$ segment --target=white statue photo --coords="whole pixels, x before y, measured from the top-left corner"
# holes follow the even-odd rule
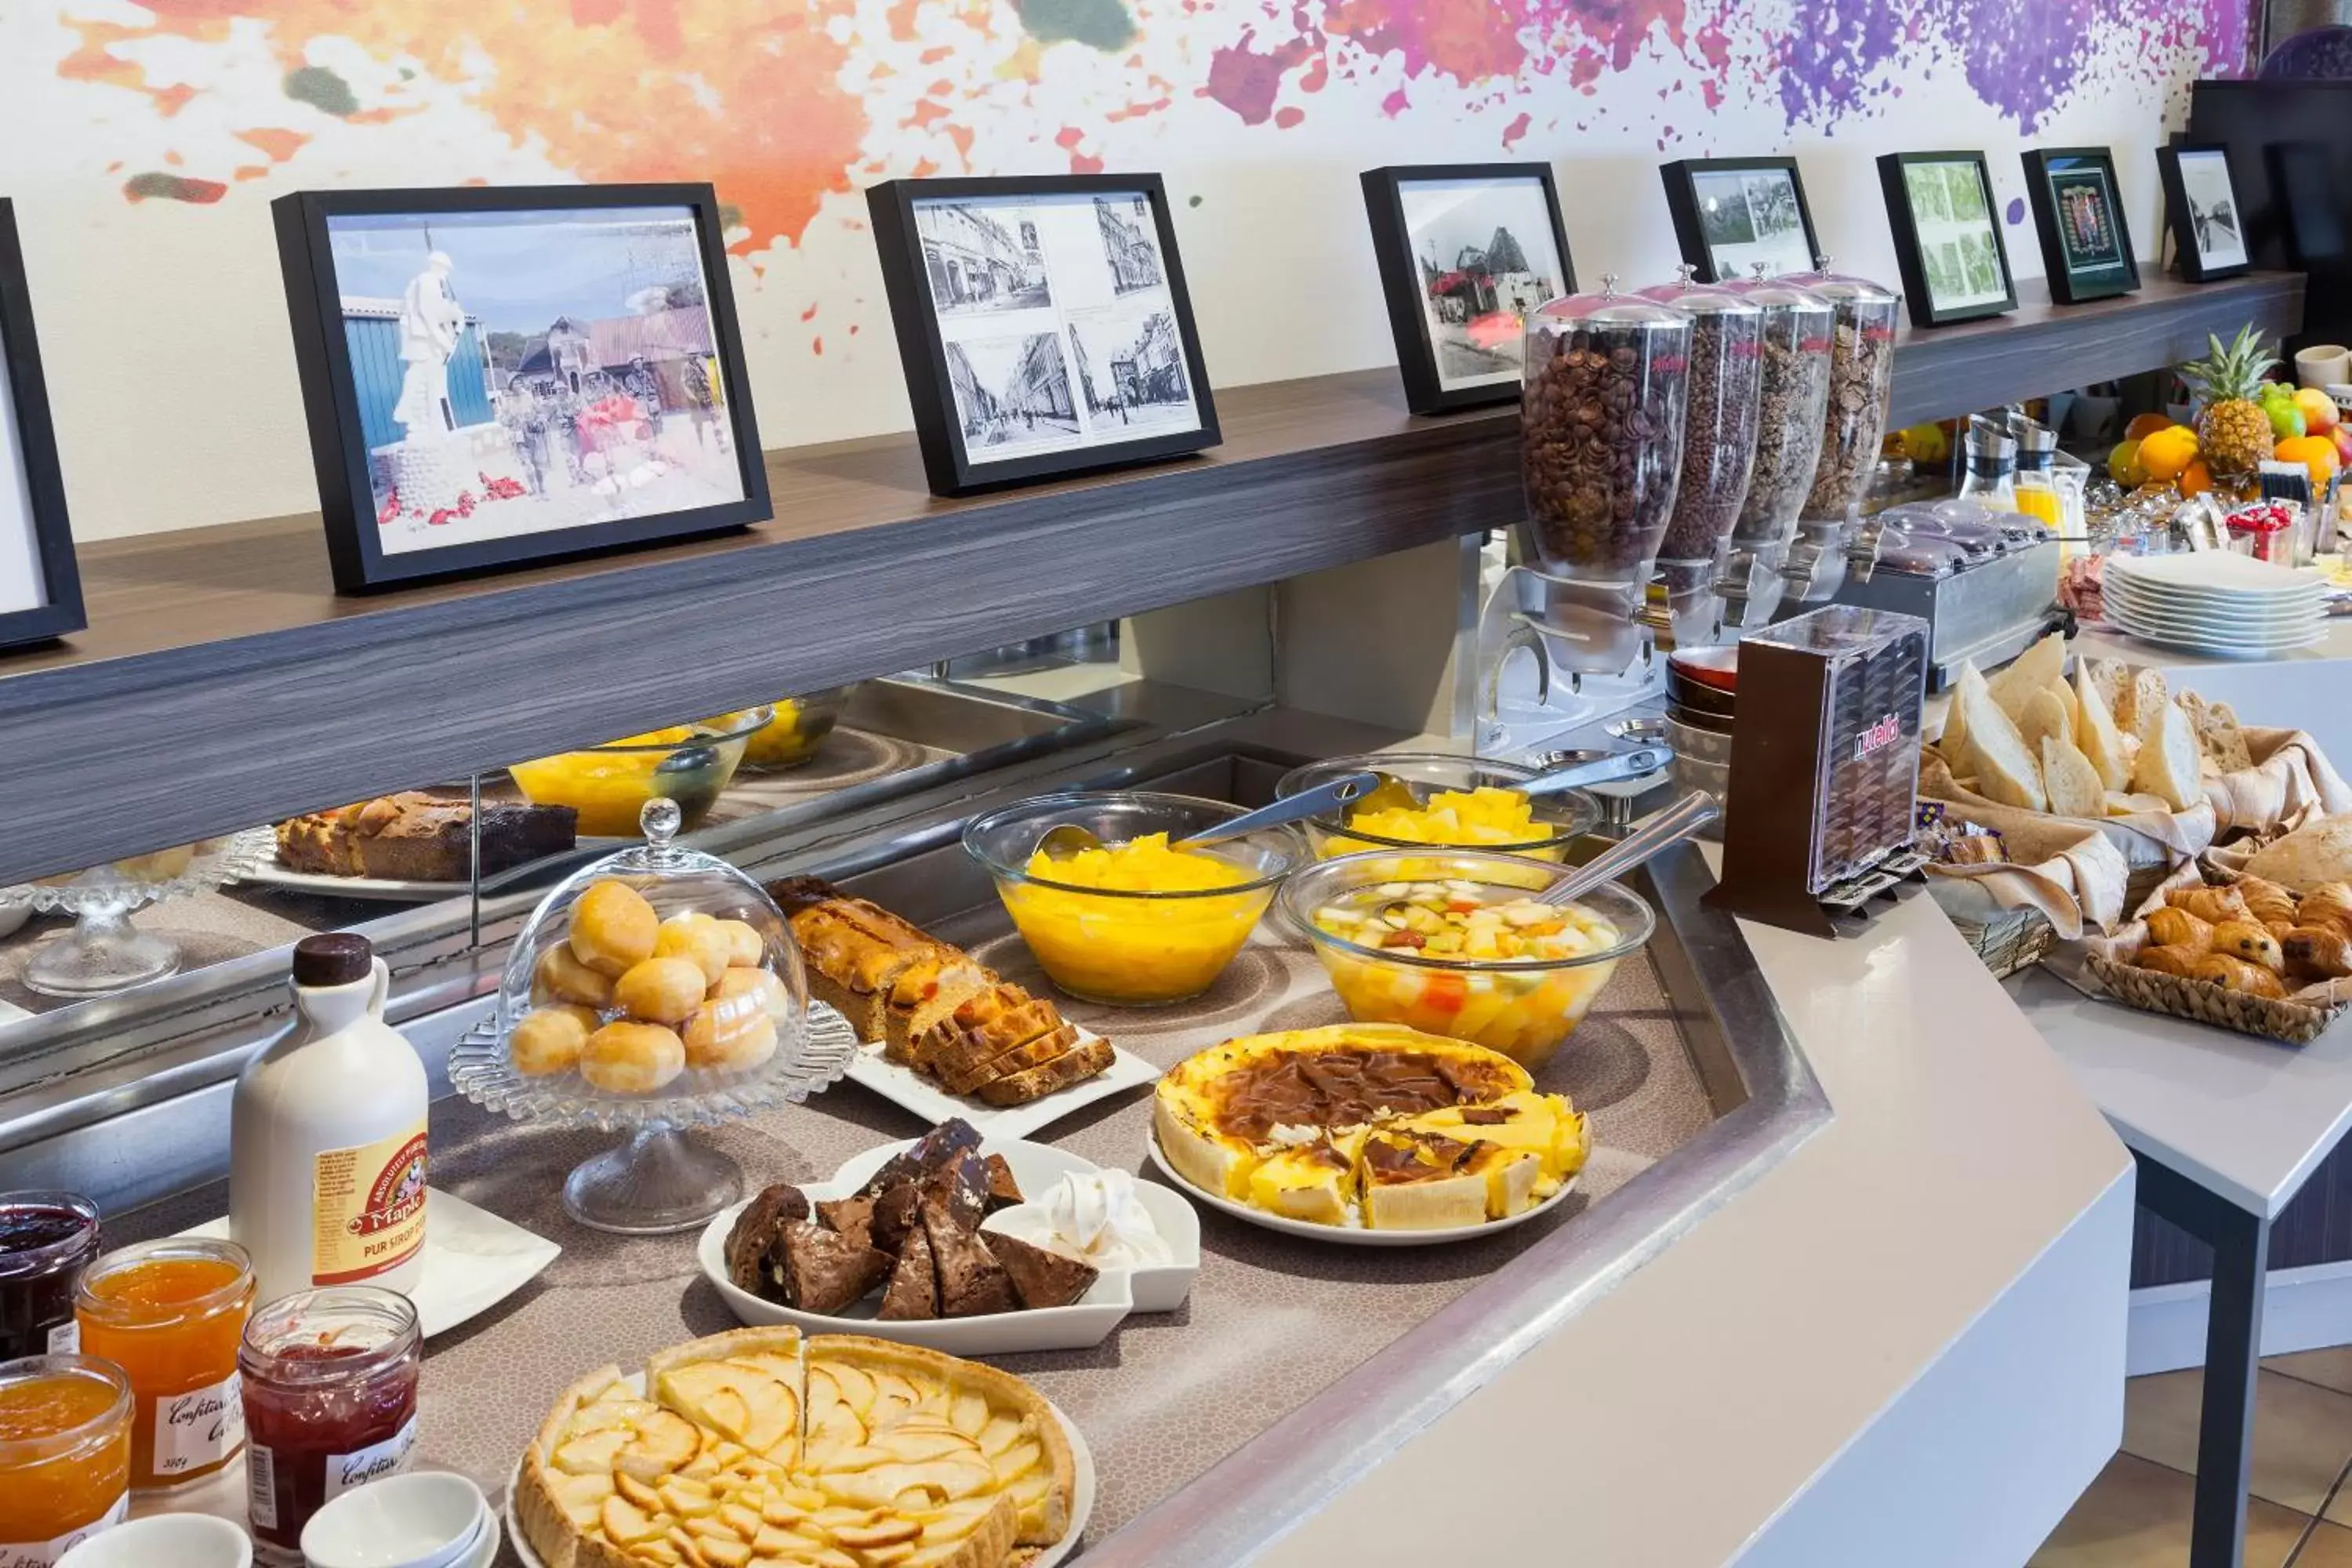
[[[447,281],[453,265],[446,253],[436,250],[427,257],[425,267],[409,281],[403,296],[399,324],[400,356],[405,367],[401,393],[392,416],[404,427],[405,440],[415,442],[446,433],[454,424],[446,409],[446,371],[463,329],[464,314]]]

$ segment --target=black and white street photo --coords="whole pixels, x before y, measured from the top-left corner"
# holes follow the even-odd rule
[[[1114,292],[1120,296],[1160,286],[1165,281],[1154,237],[1154,225],[1149,200],[1140,195],[1130,197],[1096,197],[1093,205]]]
[[[1071,386],[1058,331],[976,339],[947,344],[945,354],[959,421],[968,448],[1012,448],[1069,443],[1080,435]]]
[[[941,318],[1047,307],[1053,300],[1036,215],[1024,207],[939,201],[919,205],[915,211],[925,269],[936,311]]]
[[[1138,313],[1110,312],[1071,321],[1073,350],[1090,427],[1100,437],[1129,428],[1193,428],[1198,421],[1172,312],[1163,308]]]
[[[1487,181],[1447,180],[1401,184],[1400,194],[1440,385],[1451,389],[1519,376],[1525,314],[1559,294],[1562,273],[1542,184],[1533,178]]]
[[[2208,269],[2242,266],[2248,258],[2226,158],[2221,152],[2183,152],[2179,157],[2179,172],[2200,262]]]

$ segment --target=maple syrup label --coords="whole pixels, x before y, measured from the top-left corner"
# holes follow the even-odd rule
[[[118,1497],[110,1508],[99,1519],[47,1542],[23,1543],[0,1542],[0,1568],[51,1568],[68,1550],[121,1522],[127,1516],[128,1492]]]
[[[314,1231],[312,1281],[317,1287],[363,1282],[400,1266],[418,1251],[425,1233],[427,1167],[427,1132],[422,1121],[411,1129],[362,1147],[323,1151],[315,1157],[313,1187]]]

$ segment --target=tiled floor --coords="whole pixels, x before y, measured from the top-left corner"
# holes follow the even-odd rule
[[[2274,1358],[2266,1363],[2257,1392],[2257,1415],[2245,1560],[2248,1568],[2352,1568],[2352,1347]],[[2123,1449],[2032,1560],[2029,1568],[2180,1568],[2187,1559],[2201,1373],[2190,1371],[2135,1379],[2128,1387]]]

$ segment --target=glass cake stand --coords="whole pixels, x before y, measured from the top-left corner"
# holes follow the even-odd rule
[[[77,917],[73,931],[35,951],[23,973],[23,984],[37,994],[65,998],[87,998],[112,994],[177,973],[183,961],[179,945],[167,935],[134,929],[128,917],[136,910],[168,899],[208,891],[250,876],[275,858],[275,830],[259,826],[194,847],[185,863],[162,875],[154,869],[155,856],[95,867],[58,884],[25,884],[0,889],[0,908],[66,912]]]
[[[519,1121],[623,1132],[622,1143],[575,1166],[563,1184],[564,1209],[582,1225],[615,1234],[661,1234],[698,1226],[742,1194],[743,1177],[736,1163],[688,1133],[805,1099],[843,1078],[857,1051],[856,1034],[839,1012],[807,1001],[801,955],[780,910],[757,882],[720,858],[673,843],[680,815],[675,802],[657,796],[640,814],[647,842],[595,861],[551,889],[525,924],[508,962],[496,1013],[453,1047],[447,1067],[452,1085],[472,1100]],[[741,1070],[668,1063],[668,1076],[649,1092],[625,1093],[591,1082],[577,1064],[525,1072],[516,1060],[516,1026],[543,1009],[593,1015],[593,1022],[659,1034],[624,1010],[630,982],[619,981],[606,1001],[590,1003],[562,988],[579,980],[581,942],[602,924],[591,893],[610,895],[615,882],[629,890],[620,901],[646,903],[666,924],[703,918],[727,922],[755,952],[775,1029],[772,1053]],[[709,998],[692,1006],[730,1008],[715,975]],[[640,968],[678,963],[676,956],[638,961]],[[723,1015],[719,1027],[730,1030],[750,1016]],[[676,1029],[692,1042],[696,1027],[682,1022]]]

